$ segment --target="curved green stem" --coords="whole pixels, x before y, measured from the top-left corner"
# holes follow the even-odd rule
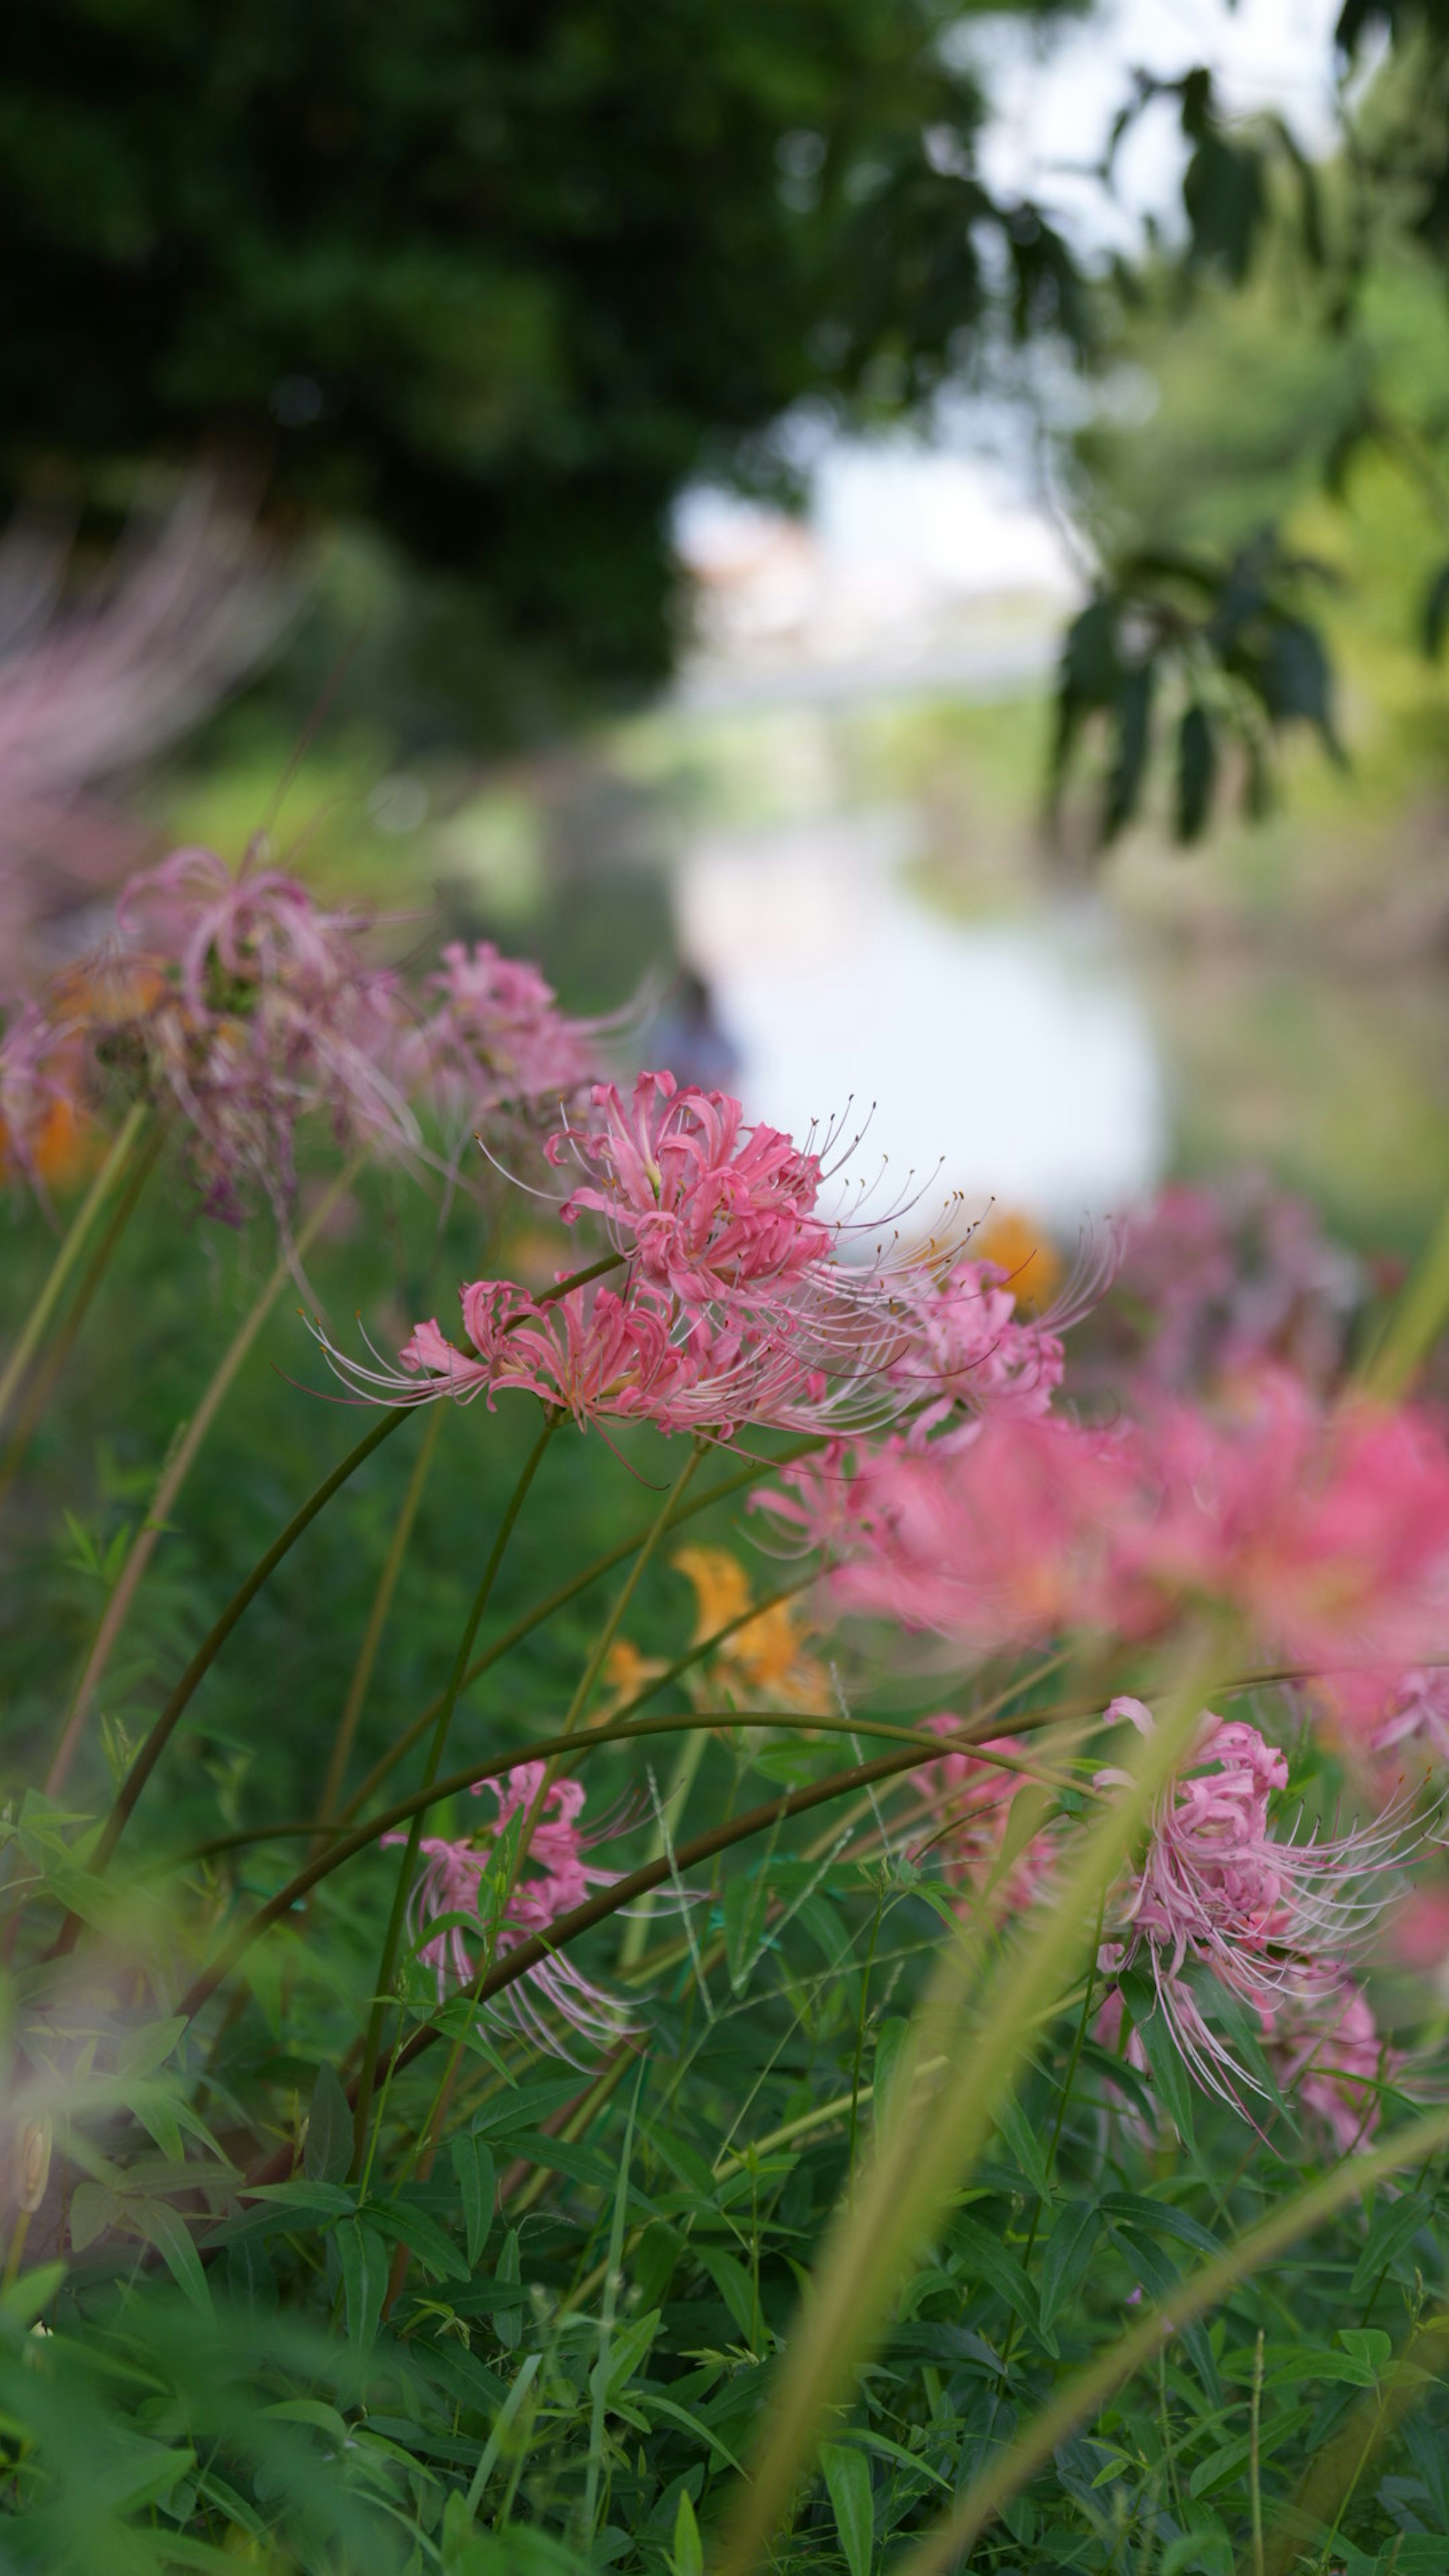
[[[47,1277],[0,1376],[0,1421],[3,1417],[32,1360],[85,1242],[108,1197],[122,1176],[150,1114],[146,1105],[137,1103],[129,1111],[100,1170],[65,1235]]]
[[[426,1806],[430,1802],[473,1645],[508,1544],[535,1475],[562,1416],[549,1409],[505,1510],[461,1635],[436,1721],[419,1799],[411,1815],[382,1950],[366,2038],[355,2106],[354,2171],[362,2167],[373,2087],[384,2019],[389,2008],[398,1952]]]
[[[165,1463],[144,1520],[136,1534],[108,1600],[67,1713],[65,1724],[44,1784],[47,1795],[58,1796],[67,1778],[91,1705],[152,1556],[210,1427],[281,1291],[356,1178],[362,1162],[360,1155],[352,1160],[318,1204],[286,1256],[280,1258],[220,1362],[189,1424]]]
[[[626,1560],[649,1540],[655,1524],[644,1524],[516,1620],[483,1654],[471,1662],[462,1684],[465,1691],[567,1603]],[[678,1525],[771,1473],[820,1448],[822,1441],[813,1437],[798,1442],[775,1458],[755,1461],[685,1503],[665,1526]],[[441,1695],[429,1704],[389,1748],[341,1810],[344,1821],[356,1814],[432,1723],[441,1704]]]
[[[380,1575],[334,1740],[319,1811],[319,1825],[332,1821],[384,1628],[445,1416],[442,1406],[432,1410]]]
[[[515,1768],[522,1757],[517,1748],[465,1766],[402,1800],[360,1828],[336,1836],[325,1853],[310,1861],[237,1929],[176,2008],[186,2018],[195,2017],[260,1935],[285,1916],[321,1881],[358,1854],[375,1847],[381,1836],[445,1799]],[[1030,1765],[990,1748],[993,1733],[1001,1731],[998,1711],[993,1708],[948,1737],[854,1711],[845,1716],[811,1717],[811,1732],[848,1737],[856,1733],[909,1749],[887,1758],[887,1768],[910,1769],[966,1746],[994,1765],[1030,1775]],[[529,1746],[527,1759],[578,1761],[607,1745],[722,1725],[772,1727],[799,1723],[798,1711],[714,1709],[627,1720],[614,1720],[583,1733],[560,1734]],[[1010,1729],[1015,1735],[1084,1712],[1079,1702],[1013,1716]],[[878,1771],[868,1764],[860,1771],[840,1776],[845,1787],[875,1779]],[[293,1828],[299,1836],[316,1833],[315,1822]],[[669,1873],[666,1858],[660,1875],[647,1882],[657,1886]],[[809,1803],[819,1803],[814,1789],[799,1793]]]
[[[197,1688],[253,1599],[329,1500],[376,1449],[397,1430],[411,1408],[390,1409],[322,1482],[258,1562],[207,1635],[176,1684],[132,1764],[89,1864],[93,1875],[103,1874],[149,1779]],[[69,1950],[78,1934],[78,1917],[68,1915],[56,1948]]]
[[[606,1618],[580,1678],[561,1730],[566,1737],[573,1731],[586,1710],[595,1685],[639,1583],[666,1528],[673,1519],[704,1453],[702,1443],[693,1444],[690,1453],[647,1533],[618,1596]]]

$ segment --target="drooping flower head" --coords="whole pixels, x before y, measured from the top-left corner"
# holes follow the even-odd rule
[[[439,969],[426,979],[431,1006],[406,1032],[397,1057],[399,1078],[411,1097],[429,1099],[455,1149],[474,1131],[506,1109],[557,1109],[575,1099],[596,1074],[601,1037],[610,1023],[573,1020],[558,1009],[555,993],[534,964],[505,957],[491,942],[446,944]]]
[[[475,1784],[473,1795],[491,1794],[498,1813],[469,1838],[424,1837],[419,1846],[424,1864],[411,1896],[409,1916],[421,1961],[435,1973],[439,1999],[473,1982],[481,1965],[503,1959],[585,1901],[590,1889],[611,1884],[615,1874],[587,1860],[588,1842],[579,1825],[586,1794],[582,1782],[572,1777],[556,1778],[545,1788],[545,1763],[532,1761],[517,1764],[502,1777]],[[617,2001],[582,1975],[562,1949],[542,1959],[500,1997],[536,2044],[562,2054],[559,2032],[539,2005],[585,2042],[603,2046],[630,2025]],[[534,1815],[526,1859],[511,1888],[500,1889],[495,1865],[500,1838],[516,1818]],[[428,1937],[427,1924],[458,1913],[479,1917],[477,1936],[452,1922]],[[382,1837],[383,1846],[405,1844],[407,1835],[397,1830]]]
[[[295,1132],[306,1113],[322,1112],[344,1145],[366,1140],[391,1150],[415,1148],[417,1124],[387,1068],[398,1016],[395,978],[367,961],[364,915],[323,909],[303,885],[277,870],[253,866],[234,876],[212,852],[188,848],[129,882],[117,912],[130,952],[99,961],[92,973],[94,1050],[114,1079],[131,1081],[177,1117],[207,1213],[235,1223],[258,1194],[284,1216],[296,1183]]]
[[[1109,1934],[1099,1954],[1099,1968],[1114,1981],[1134,1965],[1144,1966],[1178,2049],[1200,2083],[1242,2109],[1242,2089],[1260,2089],[1194,1994],[1190,1972],[1200,1969],[1255,2014],[1264,2035],[1301,2030],[1340,1992],[1347,1966],[1396,1894],[1410,1845],[1401,1817],[1335,1836],[1311,1835],[1301,1841],[1274,1828],[1269,1802],[1288,1785],[1287,1761],[1253,1726],[1205,1712],[1189,1765],[1156,1803],[1141,1864],[1124,1879],[1109,1904]],[[1119,1699],[1107,1713],[1149,1730],[1153,1719],[1141,1702]],[[1121,1783],[1128,1775],[1111,1770],[1098,1776],[1101,1787]]]

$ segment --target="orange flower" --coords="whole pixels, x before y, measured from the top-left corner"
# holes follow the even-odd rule
[[[727,1686],[808,1714],[823,1714],[830,1706],[828,1677],[820,1662],[803,1651],[807,1626],[796,1602],[775,1602],[721,1640],[714,1658]],[[751,1608],[751,1587],[744,1567],[724,1548],[700,1546],[681,1549],[672,1560],[695,1590],[697,1613],[694,1643],[701,1644]]]
[[[970,1258],[996,1263],[1006,1275],[1006,1282],[1016,1300],[1018,1314],[1041,1313],[1047,1308],[1062,1276],[1062,1262],[1047,1233],[1019,1210],[999,1210],[971,1237]]]

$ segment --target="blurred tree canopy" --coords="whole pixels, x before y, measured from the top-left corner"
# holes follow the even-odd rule
[[[968,364],[992,312],[1016,336],[1081,327],[1071,260],[1036,208],[995,205],[973,172],[981,93],[949,39],[961,9],[918,0],[408,0],[56,0],[0,21],[0,214],[6,241],[0,338],[0,495],[50,491],[92,507],[121,503],[137,463],[221,441],[261,460],[272,509],[370,528],[415,573],[433,685],[507,732],[577,682],[636,685],[666,670],[672,644],[668,504],[686,478],[713,465],[779,475],[770,427],[808,396],[898,410]]]

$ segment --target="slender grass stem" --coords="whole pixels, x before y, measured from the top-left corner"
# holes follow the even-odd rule
[[[165,1130],[155,1123],[135,1155],[107,1225],[93,1251],[62,1324],[29,1382],[0,1472],[0,1501],[8,1493],[23,1463],[32,1438],[80,1334],[83,1324],[165,1141]]]
[[[357,1177],[363,1159],[357,1156],[348,1164],[300,1230],[290,1253],[279,1259],[224,1354],[191,1419],[165,1463],[144,1520],[136,1534],[102,1617],[73,1696],[45,1784],[47,1795],[58,1796],[68,1776],[96,1690],[108,1666],[154,1552],[212,1423],[282,1290]]]
[[[0,1376],[0,1422],[4,1419],[15,1393],[26,1374],[94,1224],[129,1163],[151,1113],[144,1104],[137,1103],[128,1112],[106,1158],[60,1244],[50,1270]]]
[[[203,1640],[169,1696],[131,1766],[89,1863],[92,1875],[103,1875],[146,1785],[200,1683],[257,1594],[323,1508],[373,1452],[398,1430],[409,1408],[390,1408],[314,1491],[261,1558]],[[73,1913],[65,1919],[56,1950],[72,1948],[80,1923]]]
[[[562,1417],[550,1409],[520,1473],[502,1517],[463,1628],[429,1748],[421,1796],[411,1815],[385,1935],[364,2047],[354,2125],[354,2171],[362,2165],[383,2022],[388,2009],[425,1810],[434,1787],[472,1649],[510,1539],[539,1466]]]
[[[444,1799],[514,1768],[521,1757],[516,1749],[467,1766],[406,1797],[362,1827],[349,1831],[302,1869],[233,1933],[217,1956],[189,1990],[178,2010],[188,2018],[198,2012],[259,1936],[290,1911],[317,1884],[360,1852],[375,1848],[380,1836]],[[996,1754],[989,1742],[995,1718],[981,1718],[953,1739],[853,1711],[849,1718],[811,1717],[810,1728],[816,1734],[864,1734],[906,1749],[794,1794],[805,1803],[787,1813],[803,1812],[827,1798],[939,1759],[955,1747],[969,1747],[983,1759],[1016,1761]],[[713,1709],[608,1723],[571,1736],[561,1734],[531,1745],[528,1758],[580,1760],[610,1744],[697,1728],[712,1730],[723,1723],[772,1727],[799,1723],[798,1712]],[[667,1854],[622,1882],[639,1894],[664,1883],[672,1873]],[[1013,1718],[1012,1731],[1055,1722],[1055,1710]],[[605,1904],[601,1914],[588,1914],[590,1924],[617,1909]],[[733,1830],[727,1830],[725,1844],[709,1844],[709,1854],[727,1847]],[[755,1812],[770,1817],[780,1812],[776,1803]],[[317,1831],[312,1822],[295,1828],[299,1835]],[[675,1852],[680,1865],[693,1843]],[[530,1958],[530,1965],[546,1954],[548,1944]]]
[[[615,1569],[646,1543],[655,1524],[645,1523],[524,1614],[469,1667],[463,1686],[465,1690],[583,1591]],[[822,1445],[818,1438],[801,1441],[774,1458],[753,1461],[733,1475],[686,1502],[668,1521],[666,1529],[684,1522]],[[428,1704],[392,1744],[341,1809],[344,1821],[356,1814],[426,1732],[436,1716],[441,1696]],[[693,1652],[671,1670],[681,1672],[694,1657]],[[663,1687],[668,1676],[661,1676],[657,1687]]]
[[[382,1568],[333,1743],[319,1809],[319,1827],[332,1822],[383,1633],[445,1417],[444,1409],[438,1406],[430,1415]]]
[[[678,1512],[686,1490],[704,1455],[703,1444],[695,1443],[636,1554],[634,1562],[604,1623],[588,1658],[564,1720],[563,1735],[571,1734],[585,1713],[608,1654],[643,1575],[667,1527]]]

